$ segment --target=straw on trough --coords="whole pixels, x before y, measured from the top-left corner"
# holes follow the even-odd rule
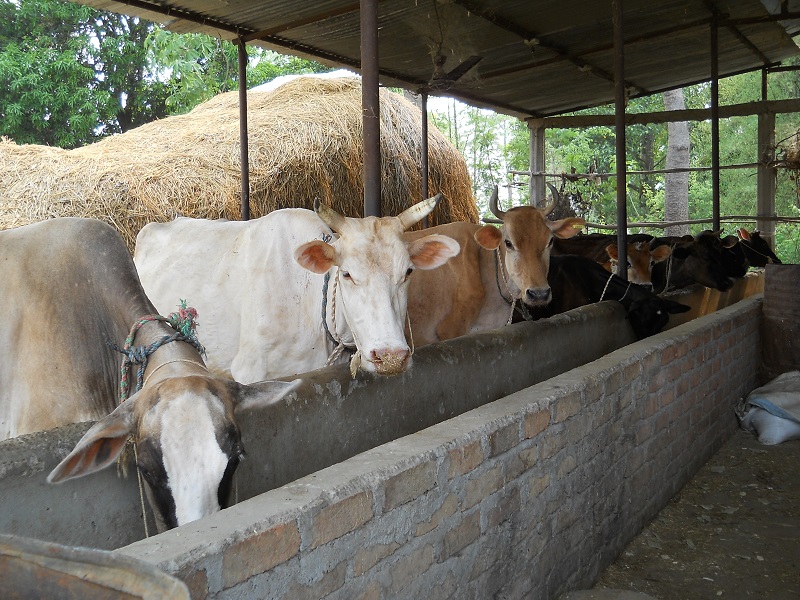
[[[0,140],[0,228],[8,228],[59,216],[95,217],[116,226],[132,249],[138,230],[149,221],[169,221],[177,214],[194,217],[239,219],[241,201],[238,92],[219,95],[184,115],[162,119],[88,146],[69,151],[36,145],[19,146],[7,139]],[[251,217],[258,217],[280,207],[312,207],[315,196],[347,216],[363,216],[363,203],[361,81],[357,78],[324,79],[300,77],[269,92],[248,92],[248,118],[251,206]],[[382,214],[395,215],[420,199],[421,116],[417,108],[398,94],[381,89]],[[462,156],[437,129],[429,127],[429,194],[443,192],[444,199],[431,217],[432,224],[454,221],[479,221],[467,169]]]

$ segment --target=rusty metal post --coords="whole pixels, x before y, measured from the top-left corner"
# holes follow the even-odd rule
[[[721,229],[720,222],[720,168],[719,145],[719,68],[718,27],[716,14],[712,19],[710,27],[711,39],[711,113],[712,169],[712,228],[715,232]]]
[[[378,20],[378,0],[360,0],[362,100],[364,177],[364,216],[381,216],[381,172],[380,127],[379,75]]]
[[[239,89],[239,113],[240,135],[241,191],[241,218],[244,222],[250,219],[250,195],[249,172],[249,145],[247,119],[247,78],[246,74],[247,58],[246,45],[243,39],[238,40],[238,67]]]
[[[625,116],[626,90],[624,69],[623,0],[613,0],[614,47],[615,117],[617,200],[618,270],[617,275],[627,281],[627,174]]]
[[[422,131],[421,140],[421,170],[420,174],[421,180],[421,200],[429,198],[429,185],[428,187],[429,169],[428,138],[428,112],[427,107],[428,95],[426,91],[420,92],[420,103]],[[423,227],[426,228],[430,226],[430,215],[426,215],[423,221]]]
[[[529,166],[531,174],[529,182],[530,192],[529,205],[540,207],[545,205],[546,190],[544,173],[546,169],[545,166],[545,131],[544,120],[538,119],[535,124],[528,120],[528,128],[530,137],[529,148]],[[542,173],[542,175],[533,175],[536,173]]]

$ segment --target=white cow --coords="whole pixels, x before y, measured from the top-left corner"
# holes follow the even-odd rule
[[[0,305],[3,311],[0,331],[3,359],[0,363],[0,439],[90,420],[98,420],[47,479],[55,484],[112,466],[130,439],[135,443],[137,463],[159,531],[199,519],[224,507],[234,472],[244,451],[236,415],[248,408],[273,404],[297,387],[298,383],[272,382],[250,387],[210,375],[192,338],[178,337],[176,330],[159,318],[140,285],[130,254],[120,235],[105,222],[63,217],[0,232]],[[141,389],[120,404],[122,356],[108,342],[122,346],[126,338],[147,356]]]
[[[181,217],[169,223],[148,223],[138,234],[134,258],[145,291],[160,310],[175,304],[174,298],[189,298],[199,312],[199,328],[211,371],[245,383],[296,374],[323,367],[340,342],[356,349],[351,366],[380,374],[395,374],[404,371],[412,362],[404,331],[406,322],[408,280],[414,269],[434,269],[459,253],[458,242],[443,235],[428,235],[409,243],[403,240],[402,233],[434,210],[439,195],[414,205],[396,217],[347,218],[316,202],[314,212],[303,209],[281,209],[253,221],[213,221]]]

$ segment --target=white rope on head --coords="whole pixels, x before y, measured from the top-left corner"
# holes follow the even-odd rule
[[[611,273],[605,285],[598,302],[602,302],[603,300],[609,285],[611,281],[614,276],[614,273]],[[626,292],[627,294],[627,289]]]

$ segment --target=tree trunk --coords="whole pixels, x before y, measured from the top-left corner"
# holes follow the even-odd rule
[[[665,222],[688,220],[688,198],[689,172],[665,173]],[[688,122],[668,122],[668,144],[666,162],[666,169],[679,168],[688,168],[690,163],[689,153],[690,147]],[[677,89],[662,93],[666,110],[680,110],[685,109],[683,89]],[[664,231],[665,235],[684,235],[690,232],[688,225],[677,225],[668,227]]]

